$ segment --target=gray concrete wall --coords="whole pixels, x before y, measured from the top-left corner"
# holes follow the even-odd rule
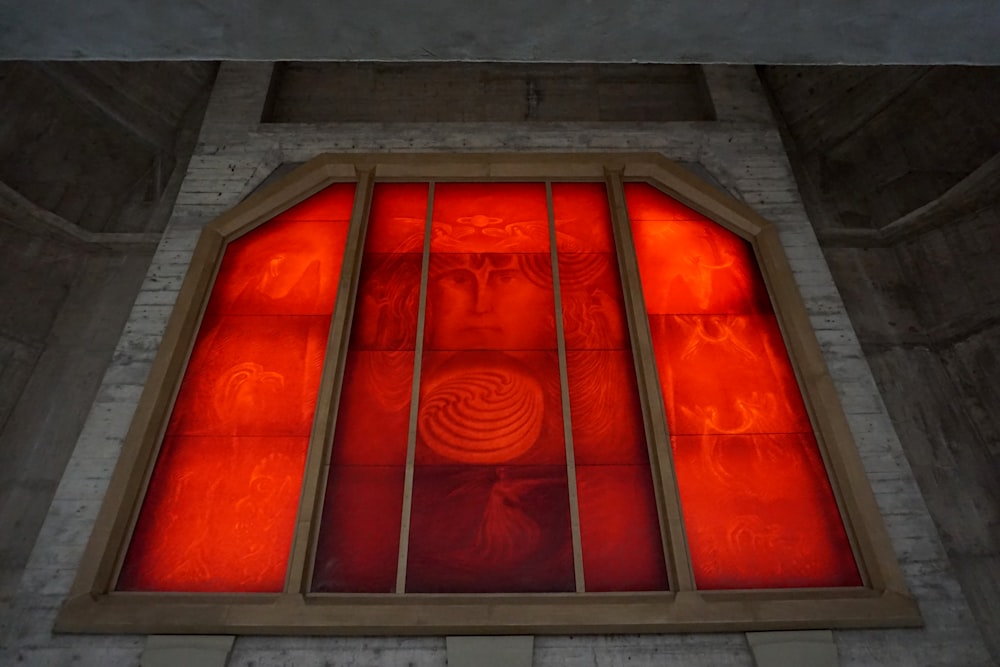
[[[782,143],[752,69],[708,68],[706,73],[719,121],[639,125],[536,124],[529,133],[520,123],[411,125],[357,124],[287,126],[259,124],[270,75],[268,65],[244,64],[224,66],[174,211],[120,339],[19,586],[0,658],[2,664],[138,664],[143,638],[52,636],[53,618],[70,585],[107,482],[201,228],[252,191],[283,163],[303,161],[322,151],[531,151],[656,150],[705,174],[776,224],[845,409],[868,475],[909,586],[918,599],[927,625],[923,629],[838,631],[835,636],[842,666],[923,665],[986,667],[991,660],[954,575],[801,202]],[[752,657],[743,634],[679,636],[539,637],[534,644],[536,665],[676,665],[751,666]],[[444,638],[401,638],[363,639],[242,637],[236,640],[230,664],[247,666],[344,664],[445,665]]]
[[[531,61],[544,62],[775,63],[1000,63],[995,36],[1000,33],[1000,7],[992,0],[929,0],[854,2],[839,0],[802,0],[792,3],[776,0],[700,2],[696,0],[567,3],[554,0],[511,0],[501,3],[440,2],[416,3],[403,0],[343,0],[332,4],[293,0],[280,3],[258,0],[226,3],[186,0],[172,2],[103,0],[82,3],[72,0],[0,1],[0,58],[56,59],[421,60]]]
[[[1000,620],[1000,414],[994,408],[998,401],[997,351],[1000,347],[1000,279],[995,255],[1000,243],[1000,124],[992,111],[1000,102],[1000,71],[993,68],[768,68],[765,73],[800,158],[800,177],[818,236],[917,480],[994,659],[1000,661],[1000,638],[992,630]]]

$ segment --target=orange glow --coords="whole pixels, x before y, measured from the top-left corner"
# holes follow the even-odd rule
[[[774,317],[770,314],[740,316],[650,316],[650,326],[663,395],[667,405],[668,421],[672,435],[810,432],[811,426]]]
[[[672,438],[675,467],[685,516],[689,547],[699,589],[859,586],[861,582],[819,452],[811,434],[768,434],[744,436],[676,436]]]
[[[431,248],[431,253],[544,253],[547,257],[549,250],[548,214],[545,190],[543,183],[443,183],[437,185],[435,191]]]
[[[576,466],[576,471],[585,579],[587,591],[648,591],[669,589],[649,465],[647,461],[641,465]]]
[[[615,246],[611,224],[609,202],[605,185],[601,183],[552,183],[552,190],[557,246],[560,253],[615,253]]]
[[[205,435],[286,435],[309,436],[329,326],[329,315],[291,317],[269,316],[207,316],[204,320],[168,426],[168,434]]]
[[[118,584],[120,590],[243,592],[281,591],[295,522],[306,453],[356,185],[336,184],[228,244],[168,425]]]
[[[252,592],[278,592],[283,588],[308,443],[308,438],[208,437],[169,437],[165,438],[118,583],[118,589],[127,591]]]
[[[750,244],[647,184],[628,183],[625,190],[665,411],[671,435],[674,462],[697,587],[706,589],[856,586],[861,581],[793,371]]]

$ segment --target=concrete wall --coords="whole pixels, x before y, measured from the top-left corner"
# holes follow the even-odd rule
[[[781,140],[753,71],[743,68],[706,68],[706,75],[719,121],[639,125],[535,124],[529,133],[521,123],[409,125],[359,124],[282,126],[259,124],[270,79],[270,65],[246,64],[224,66],[207,112],[199,143],[170,219],[59,487],[13,603],[0,664],[138,664],[144,638],[53,636],[50,631],[56,610],[67,592],[158,343],[201,228],[214,217],[242,199],[283,163],[303,161],[322,151],[520,151],[657,150],[707,176],[775,222],[837,386],[897,555],[927,623],[923,629],[840,631],[834,634],[842,665],[920,665],[987,666],[991,661],[924,503],[801,202]],[[537,637],[533,656],[537,665],[613,664],[750,666],[753,662],[744,634],[677,636]],[[348,639],[237,637],[230,664],[250,666],[348,664],[445,665],[445,639]]]
[[[998,400],[996,351],[1000,348],[1000,279],[995,256],[1000,244],[1000,122],[991,111],[1000,101],[1000,71],[993,68],[767,68],[765,74],[799,157],[800,172],[815,229],[920,487],[995,660],[1000,660],[1000,637],[992,631],[1000,618],[1000,416],[993,408]]]

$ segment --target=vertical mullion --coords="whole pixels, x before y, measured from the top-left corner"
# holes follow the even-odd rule
[[[419,403],[419,392],[421,372],[428,282],[429,264],[435,181],[429,183],[423,246],[416,336],[415,343],[414,366],[407,446],[397,569],[396,594],[405,593],[406,575],[412,501],[412,497]]]
[[[696,589],[688,550],[678,487],[672,463],[669,434],[657,373],[648,318],[645,307],[633,240],[626,207],[622,171],[606,169],[605,173],[629,327],[637,376],[656,495],[658,503],[661,536],[668,561],[668,574],[672,590],[687,591]]]
[[[336,423],[362,256],[374,184],[373,170],[358,171],[354,203],[345,246],[343,262],[329,332],[313,423],[309,441],[298,514],[286,578],[285,591],[291,593],[308,593],[307,587],[312,579],[315,543],[320,523],[320,515],[330,460],[330,444]]]
[[[563,424],[565,445],[571,527],[572,534],[575,586],[578,593],[586,592],[584,575],[577,486],[568,382],[568,370],[564,334],[563,311],[562,307],[552,189],[551,181],[546,181],[546,191],[554,299]]]

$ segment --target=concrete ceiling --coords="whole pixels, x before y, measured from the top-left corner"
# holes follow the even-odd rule
[[[0,0],[0,59],[100,59],[123,60],[174,59],[323,60],[466,60],[567,62],[752,63],[917,63],[1000,64],[1000,2],[993,0],[623,0],[502,0],[496,3],[467,0],[337,0],[329,3],[312,0],[34,0]]]

